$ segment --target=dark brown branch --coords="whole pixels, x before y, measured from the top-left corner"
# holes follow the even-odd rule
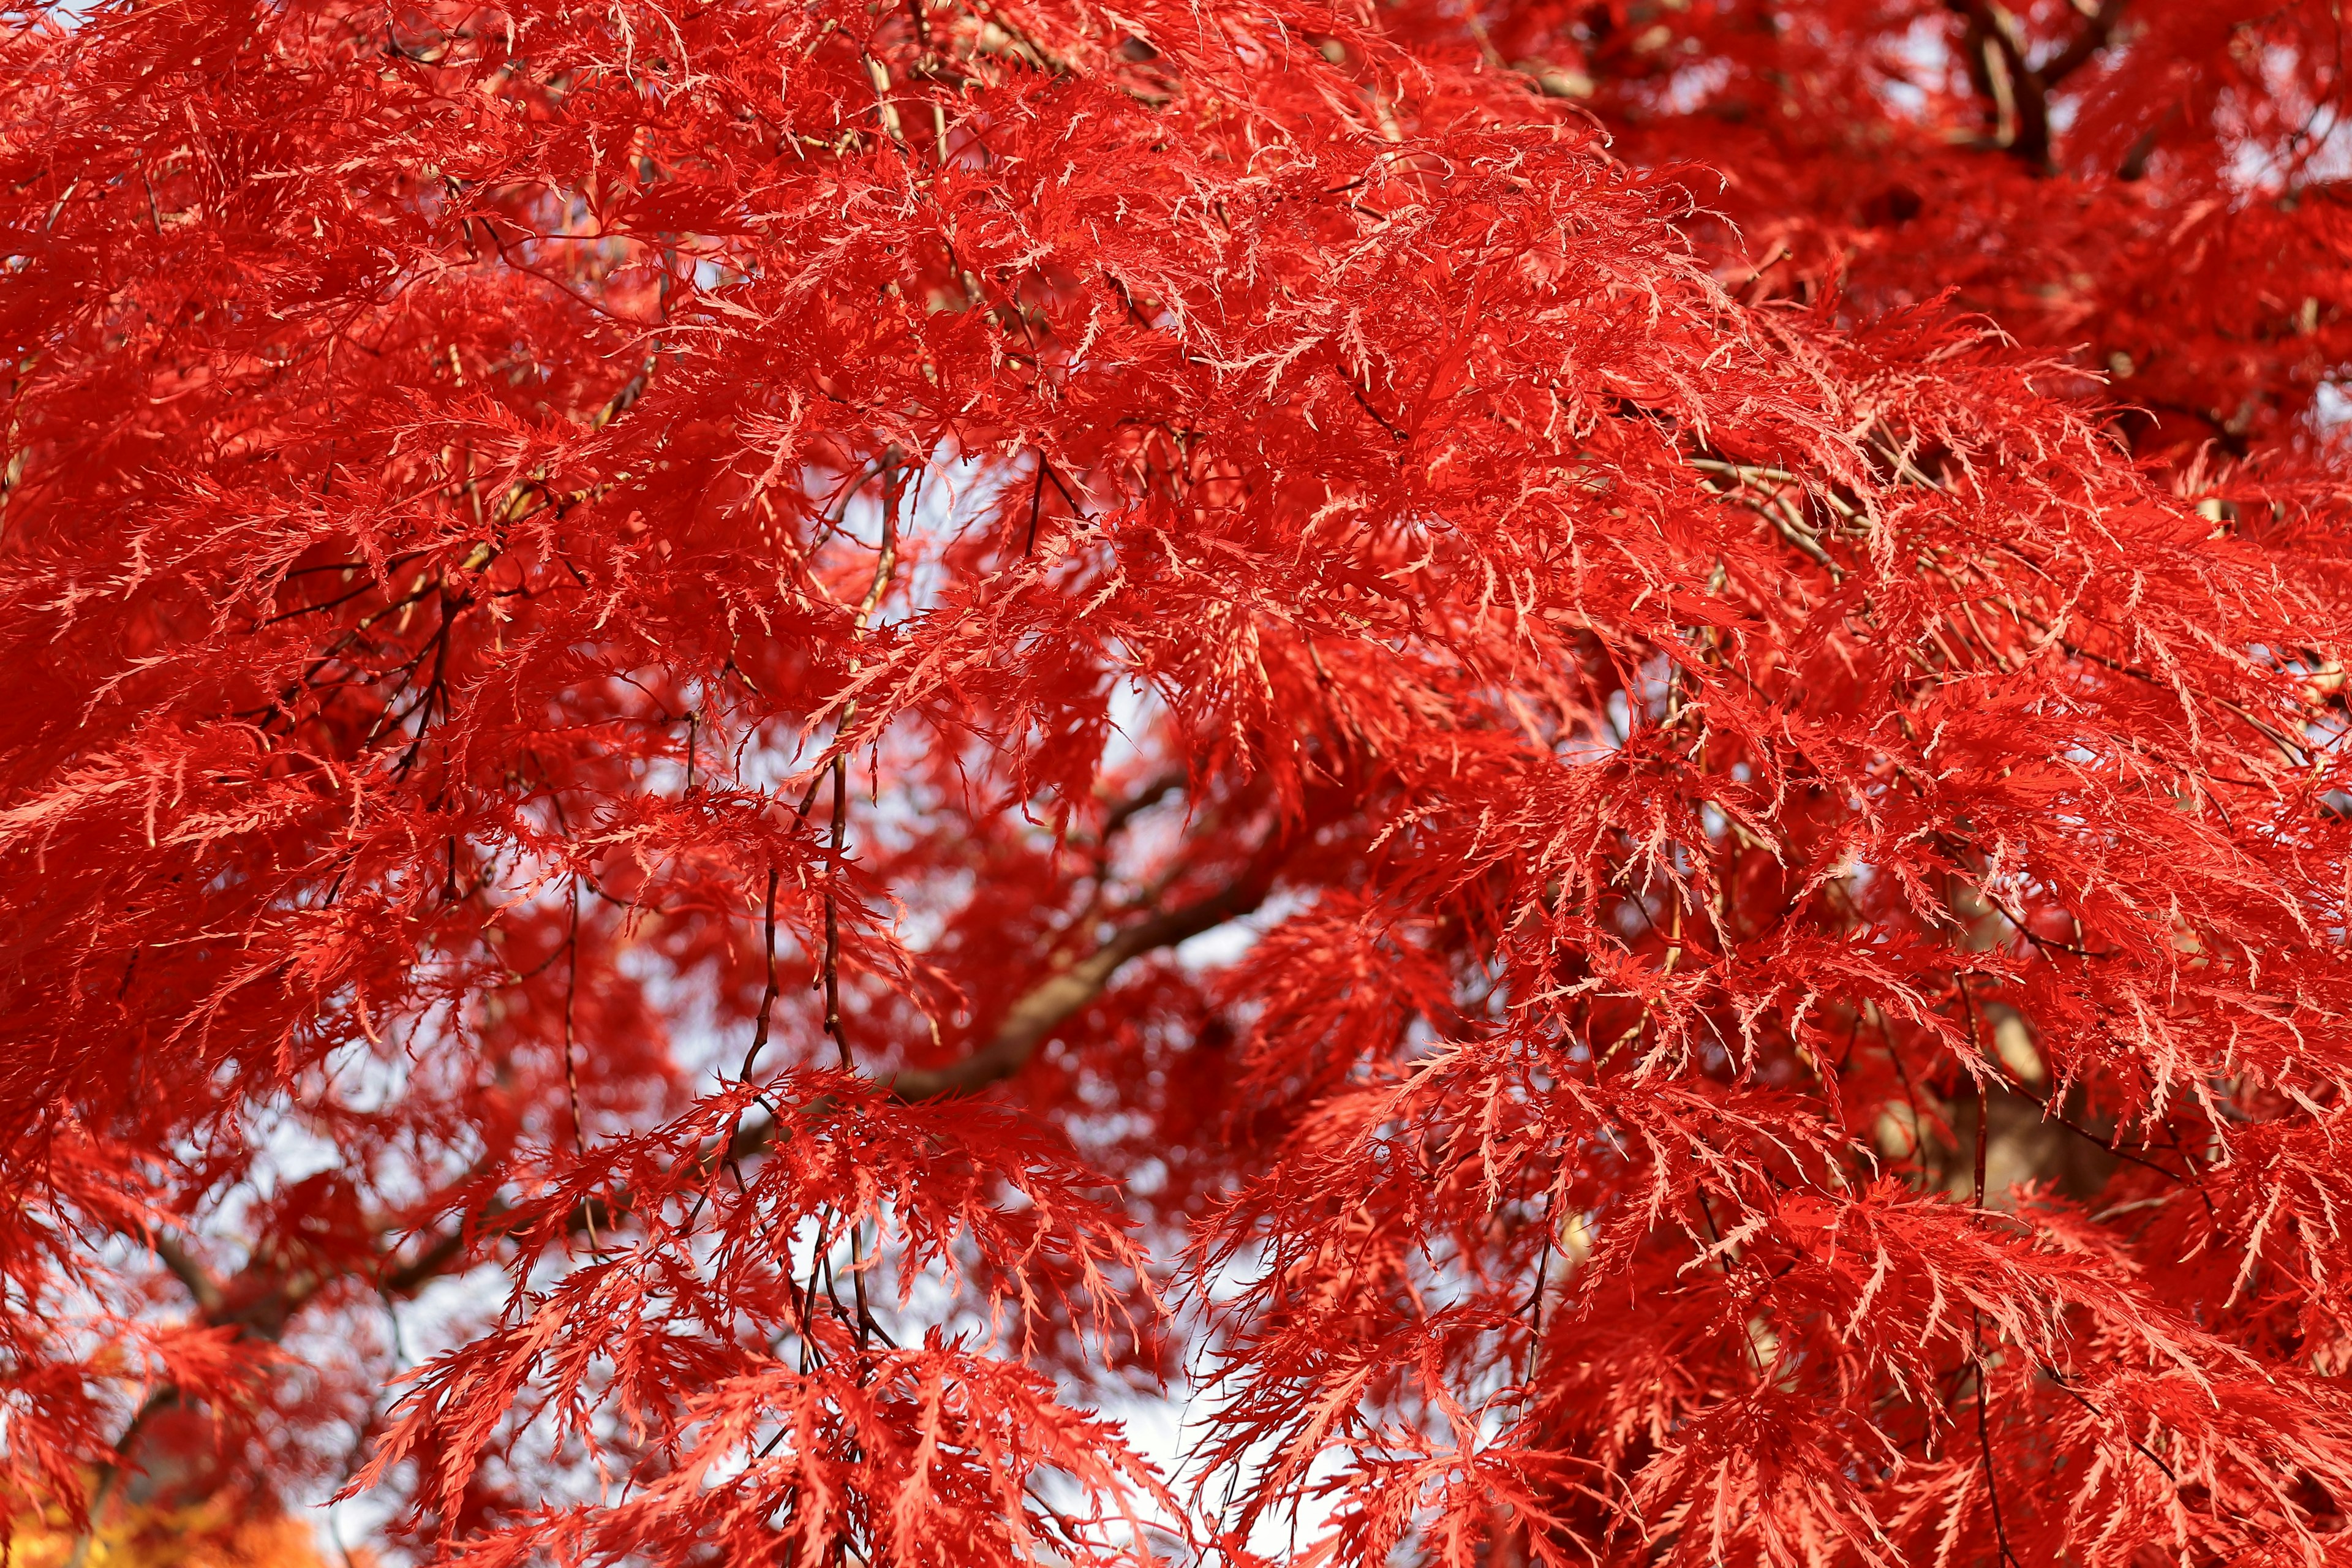
[[[965,1058],[942,1068],[904,1068],[887,1080],[887,1089],[901,1100],[920,1100],[977,1091],[1018,1073],[1054,1028],[1099,996],[1120,968],[1138,957],[1179,943],[1259,908],[1292,841],[1277,831],[1234,879],[1221,889],[1127,926],[1089,955],[1050,974],[1015,1001],[986,1041]],[[466,1226],[460,1226],[426,1241],[408,1262],[382,1273],[377,1288],[387,1296],[407,1296],[460,1262],[466,1252]],[[751,1157],[771,1146],[779,1132],[775,1121],[746,1122],[726,1142],[697,1156],[697,1167],[708,1173]],[[631,1199],[622,1193],[605,1201],[589,1200],[572,1213],[568,1229],[593,1234],[627,1212]],[[270,1296],[278,1325],[319,1287],[306,1276]],[[478,1234],[504,1231],[509,1209],[495,1198],[469,1222]],[[1144,792],[1155,798],[1165,793],[1155,780]],[[826,1103],[821,1100],[803,1110],[819,1112]]]
[[[1997,0],[1946,0],[1947,6],[1968,20],[1963,49],[1973,83],[1992,102],[1995,123],[1993,143],[2039,171],[2047,172],[2053,166],[2048,91],[2084,65],[2111,42],[2123,14],[2125,0],[2101,0],[2084,26],[2063,47],[2036,66],[2027,58],[2026,41],[2017,18]]]
[[[1263,852],[1250,869],[1224,889],[1127,927],[1098,949],[1034,986],[1015,1003],[983,1046],[945,1068],[904,1068],[888,1080],[892,1093],[902,1100],[919,1100],[978,1090],[1019,1072],[1051,1030],[1099,996],[1119,967],[1146,952],[1179,943],[1256,909],[1271,888],[1273,857]]]
[[[1157,805],[1170,795],[1183,789],[1188,781],[1186,773],[1180,770],[1172,770],[1150,779],[1130,796],[1113,805],[1108,809],[1101,829],[1101,840],[1106,843],[1121,831],[1137,816]]]
[[[465,1246],[463,1228],[447,1232],[428,1244],[407,1263],[384,1274],[379,1287],[385,1295],[396,1298],[413,1295],[425,1284],[446,1270],[457,1258]],[[485,1221],[496,1217],[494,1213],[483,1215]]]
[[[2126,0],[2103,0],[2086,21],[2086,26],[2061,50],[2036,68],[2034,74],[2044,88],[2055,86],[2088,61],[2112,40],[2114,32],[2121,18]]]
[[[218,1279],[173,1237],[160,1230],[150,1238],[149,1244],[155,1256],[185,1287],[199,1310],[209,1318],[221,1310],[225,1300],[225,1292]]]

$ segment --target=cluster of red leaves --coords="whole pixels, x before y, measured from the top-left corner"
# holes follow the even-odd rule
[[[15,16],[0,49],[0,328],[9,365],[0,486],[0,1504],[101,1518],[125,1476],[263,1506],[346,1485],[392,1496],[406,1549],[472,1561],[969,1564],[1208,1557],[1350,1563],[2270,1563],[2336,1557],[2352,1487],[2351,859],[2343,694],[2352,531],[2322,392],[2352,351],[2352,210],[2330,184],[2342,23],[2319,3],[1590,5],[1024,2],[105,0]],[[1088,1402],[1190,1357],[1209,1380],[1186,1475],[1161,1477]],[[402,1331],[430,1292],[444,1342],[417,1363]],[[1244,921],[1238,961],[1181,944]]]

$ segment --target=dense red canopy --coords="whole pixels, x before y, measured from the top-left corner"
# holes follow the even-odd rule
[[[2352,452],[2330,432],[2352,346],[2343,23],[2319,0],[1612,0],[1608,3],[682,0],[109,0],[9,14],[0,132],[0,1506],[79,1563],[126,1516],[194,1538],[359,1488],[383,1551],[473,1561],[978,1564],[1178,1557],[1348,1564],[2244,1564],[2338,1561],[2352,1493],[2352,852],[2341,663],[2352,628]],[[1163,1385],[1192,1415],[1178,1453],[1139,1451],[1115,1415]]]

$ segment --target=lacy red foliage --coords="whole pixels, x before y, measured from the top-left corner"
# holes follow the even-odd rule
[[[2331,431],[2352,340],[2342,19],[2319,0],[1610,0],[1605,4],[644,0],[102,0],[9,14],[0,137],[0,323],[8,364],[0,507],[0,1509],[103,1557],[113,1515],[259,1520],[339,1490],[373,1500],[379,1550],[472,1562],[1926,1564],[2343,1562],[2352,1478],[2352,857],[2342,664],[2352,623],[2352,456]],[[1192,1413],[1178,1453],[1139,1448],[1114,1416],[1162,1385]]]

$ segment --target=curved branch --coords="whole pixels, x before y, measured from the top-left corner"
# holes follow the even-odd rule
[[[2044,174],[2053,166],[2052,126],[2048,91],[2084,65],[2111,42],[2121,19],[2126,0],[2100,0],[2086,11],[2084,0],[2076,0],[2075,9],[2084,16],[2084,26],[2038,65],[2029,61],[2025,35],[2015,16],[1997,0],[1946,0],[1947,8],[1965,17],[1967,27],[1963,47],[1971,78],[1979,93],[1990,100],[1996,124],[1992,143]]]
[[[940,1068],[904,1068],[886,1080],[890,1094],[910,1102],[978,1091],[1018,1073],[1052,1030],[1099,996],[1120,969],[1139,955],[1174,945],[1251,912],[1263,904],[1294,838],[1279,830],[1269,837],[1237,877],[1223,888],[1182,905],[1150,916],[1120,931],[1091,953],[1055,972],[1017,998],[985,1042],[961,1059]],[[467,1227],[460,1225],[432,1237],[407,1263],[385,1269],[377,1286],[387,1296],[408,1296],[466,1258]],[[715,1145],[694,1158],[706,1171],[757,1155],[773,1143],[779,1129],[772,1120],[744,1123],[724,1145]],[[569,1228],[575,1233],[614,1222],[631,1206],[626,1193],[583,1205],[572,1215]],[[475,1234],[496,1233],[509,1211],[503,1201],[494,1198],[473,1217]],[[1156,780],[1145,793],[1155,800],[1166,792]]]
[[[1013,1004],[987,1041],[963,1058],[942,1068],[904,1068],[887,1080],[891,1092],[901,1100],[919,1100],[975,1091],[1019,1072],[1051,1030],[1097,997],[1119,968],[1143,953],[1176,944],[1256,909],[1271,888],[1273,858],[1264,852],[1243,877],[1221,890],[1125,928],[1101,947],[1033,987]]]
[[[220,1281],[172,1235],[159,1229],[148,1242],[156,1258],[180,1280],[201,1312],[209,1318],[222,1310],[226,1294]]]
[[[2101,0],[2085,17],[2085,26],[2059,51],[2035,68],[2034,74],[2043,87],[2053,87],[2087,62],[2112,40],[2125,6],[2125,0]]]
[[[1134,795],[1113,804],[1108,809],[1098,836],[1099,841],[1105,843],[1120,832],[1137,816],[1157,805],[1170,795],[1182,790],[1189,781],[1183,770],[1171,770],[1154,776],[1140,786]]]
[[[904,1068],[887,1080],[887,1090],[902,1100],[922,1100],[979,1090],[1018,1073],[1054,1028],[1099,996],[1120,968],[1139,956],[1187,940],[1257,909],[1267,895],[1288,841],[1279,836],[1270,840],[1235,880],[1213,893],[1128,926],[1090,954],[1055,972],[1017,999],[985,1042],[961,1060],[940,1068]],[[446,1230],[425,1244],[408,1262],[385,1271],[377,1283],[385,1295],[408,1296],[466,1258],[467,1226]],[[729,1141],[695,1157],[701,1168],[712,1169],[757,1155],[774,1142],[778,1129],[773,1120],[743,1123]],[[578,1233],[592,1224],[609,1225],[630,1206],[625,1194],[606,1202],[584,1204],[572,1217],[570,1228]],[[504,1202],[493,1198],[472,1220],[476,1234],[498,1232],[508,1211]]]

